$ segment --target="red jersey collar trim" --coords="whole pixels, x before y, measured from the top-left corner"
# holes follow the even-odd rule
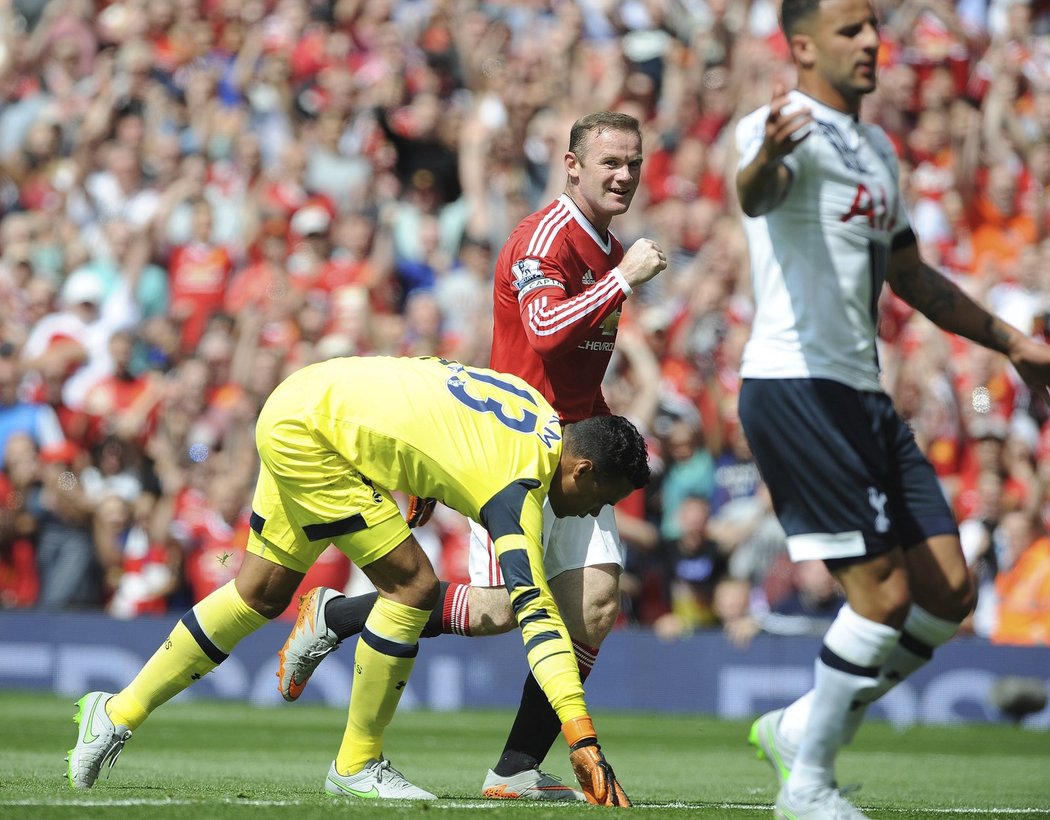
[[[611,253],[613,245],[613,234],[610,228],[608,232],[608,238],[604,240],[600,237],[594,227],[572,199],[568,195],[563,193],[557,199],[567,207],[575,220],[606,255]]]

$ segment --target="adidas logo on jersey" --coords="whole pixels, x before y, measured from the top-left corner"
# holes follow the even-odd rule
[[[584,274],[582,279],[583,285],[593,285],[595,282],[594,274],[589,268]]]

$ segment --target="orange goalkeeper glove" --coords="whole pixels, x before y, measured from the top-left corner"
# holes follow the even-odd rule
[[[435,508],[437,501],[433,498],[425,498],[413,495],[409,499],[408,508],[406,516],[407,525],[411,528],[423,527],[429,520]]]
[[[598,743],[592,721],[586,716],[568,721],[561,727],[570,747],[570,763],[587,800],[591,804],[622,807],[631,807],[631,802],[618,782],[611,766],[605,758]]]

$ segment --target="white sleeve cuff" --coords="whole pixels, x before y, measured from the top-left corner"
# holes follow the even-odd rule
[[[615,278],[624,292],[625,296],[630,296],[633,292],[633,290],[626,280],[622,273],[620,271],[618,267],[614,267],[609,273],[608,275]]]

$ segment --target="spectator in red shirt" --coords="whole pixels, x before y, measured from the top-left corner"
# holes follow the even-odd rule
[[[91,443],[96,443],[103,435],[111,434],[128,441],[145,442],[153,426],[162,392],[158,376],[151,372],[135,375],[130,371],[135,337],[131,331],[120,331],[111,336],[109,348],[113,364],[113,374],[96,383],[88,392],[82,409],[91,417]]]
[[[168,266],[171,283],[171,313],[181,324],[181,346],[184,352],[193,350],[204,331],[213,313],[221,310],[226,287],[233,270],[233,262],[227,249],[212,243],[213,214],[211,205],[203,197],[192,201],[192,232],[190,242],[175,248],[171,253]]]

